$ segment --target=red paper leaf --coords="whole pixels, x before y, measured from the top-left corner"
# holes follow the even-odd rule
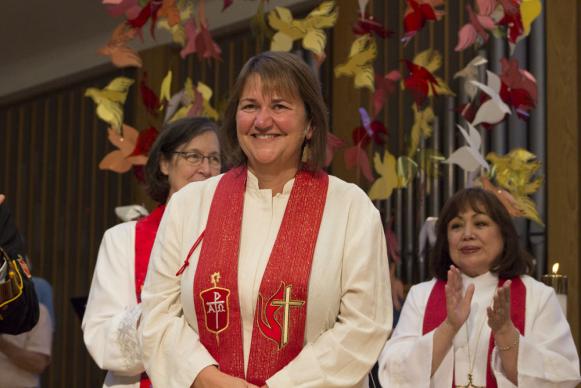
[[[334,156],[335,151],[340,148],[345,144],[343,140],[333,134],[329,132],[327,134],[326,157],[324,165],[326,168],[330,165]]]

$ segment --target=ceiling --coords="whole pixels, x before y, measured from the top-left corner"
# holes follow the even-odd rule
[[[109,40],[111,31],[123,19],[115,19],[108,15],[100,0],[60,0],[56,1],[38,0],[12,1],[3,7],[0,16],[0,101],[47,83],[107,63],[107,58],[97,55],[96,50]],[[237,0],[229,9],[222,13],[223,0],[206,0],[206,12],[211,29],[223,27],[250,17],[255,13],[258,1]],[[156,42],[146,35],[145,42],[131,46],[141,49],[169,42],[170,38],[167,34],[160,33]],[[306,3],[306,0],[270,0],[270,7],[279,6],[288,6],[298,3]]]

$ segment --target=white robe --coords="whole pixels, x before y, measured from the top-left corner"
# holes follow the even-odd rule
[[[471,283],[475,283],[475,293],[472,300],[469,319],[456,335],[453,341],[453,347],[448,352],[433,377],[430,379],[433,339],[434,331],[422,336],[422,328],[426,304],[435,282],[434,279],[417,285],[411,288],[392,338],[387,342],[379,360],[379,376],[381,384],[385,387],[451,387],[453,369],[455,374],[455,385],[467,385],[467,375],[469,370],[468,349],[472,357],[477,352],[473,372],[473,385],[486,386],[486,361],[491,331],[487,324],[486,309],[491,303],[493,295],[498,284],[498,278],[489,272],[476,278],[471,278],[462,274],[464,289]],[[553,289],[528,276],[522,276],[526,290],[525,334],[519,338],[518,359],[518,386],[539,388],[548,387],[574,387],[579,381],[579,360],[569,326],[563,314]],[[504,375],[498,350],[494,347],[492,357],[492,366],[499,388],[516,387]],[[467,347],[467,329],[471,340]],[[476,344],[480,332],[480,341]]]
[[[82,324],[85,344],[93,359],[100,368],[108,371],[103,387],[111,387],[138,388],[141,374],[144,370],[136,327],[137,320],[141,313],[141,305],[137,303],[135,289],[135,220],[114,226],[106,231],[101,242],[88,300]]]
[[[269,387],[357,387],[362,385],[368,372],[376,360],[391,328],[392,312],[385,238],[379,214],[364,192],[357,187],[330,176],[328,193],[310,275],[304,348],[296,358],[267,381]],[[203,368],[217,363],[199,340],[193,298],[193,280],[201,248],[196,249],[182,277],[175,275],[193,244],[205,227],[218,177],[188,185],[173,196],[164,214],[152,253],[149,269],[142,293],[143,311],[141,330],[145,366],[154,386],[173,387],[189,387]],[[288,182],[281,193],[273,197],[270,190],[260,190],[256,178],[249,172],[244,205],[238,271],[239,296],[242,320],[244,362],[247,369],[255,308],[261,280],[287,204],[294,179]]]

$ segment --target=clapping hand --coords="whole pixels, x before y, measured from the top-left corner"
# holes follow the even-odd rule
[[[513,329],[513,324],[510,316],[511,312],[510,297],[510,289],[511,281],[509,280],[503,284],[503,286],[497,289],[494,296],[492,306],[487,308],[488,324],[493,333],[506,332]]]
[[[448,275],[448,280],[445,287],[447,310],[447,317],[446,321],[455,331],[459,330],[467,319],[470,313],[470,307],[475,288],[473,284],[469,285],[464,294],[462,278],[459,269],[452,265],[451,265],[447,275]]]

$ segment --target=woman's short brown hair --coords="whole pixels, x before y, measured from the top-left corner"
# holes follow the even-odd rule
[[[163,174],[160,167],[160,161],[163,160],[171,161],[175,151],[182,145],[188,143],[194,138],[207,132],[213,132],[217,134],[218,128],[217,124],[208,118],[202,117],[194,117],[192,118],[184,118],[171,123],[164,128],[155,141],[149,153],[148,160],[144,168],[145,176],[146,190],[150,197],[157,202],[162,204],[166,202],[170,191],[170,187],[167,175]]]
[[[532,256],[519,246],[519,239],[511,217],[506,209],[498,199],[491,193],[479,188],[467,188],[457,192],[446,202],[439,216],[436,226],[436,242],[431,252],[430,263],[433,274],[438,279],[447,280],[447,272],[453,263],[450,256],[447,232],[449,222],[465,210],[470,208],[476,212],[483,213],[489,216],[499,227],[503,241],[503,249],[501,255],[492,262],[489,270],[502,278],[510,278],[529,273],[532,269]]]
[[[247,159],[238,142],[236,124],[236,115],[241,94],[248,80],[253,76],[259,76],[261,81],[264,95],[277,92],[287,96],[300,97],[304,104],[307,117],[313,129],[313,134],[309,144],[312,153],[309,161],[304,167],[312,171],[323,167],[326,154],[326,145],[328,129],[328,112],[321,93],[320,83],[312,70],[301,58],[294,54],[285,52],[263,52],[251,58],[243,67],[232,89],[224,115],[222,127],[225,151],[224,153],[230,166],[235,167],[247,164]]]

